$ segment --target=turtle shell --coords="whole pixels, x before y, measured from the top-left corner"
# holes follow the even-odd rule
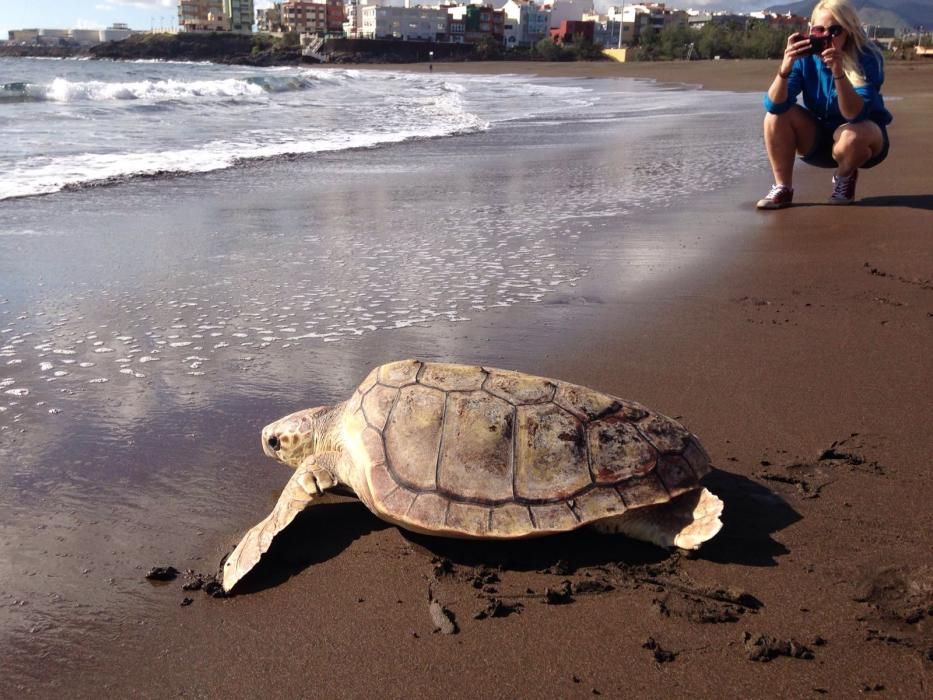
[[[457,537],[518,538],[570,530],[636,508],[665,502],[677,495],[698,488],[698,480],[709,471],[709,459],[695,437],[675,421],[634,403],[569,383],[506,370],[475,366],[431,363],[409,360],[382,365],[373,370],[346,404],[341,431],[344,447],[353,463],[354,490],[376,515],[412,530]]]

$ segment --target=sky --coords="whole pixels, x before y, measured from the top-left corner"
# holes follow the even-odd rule
[[[138,30],[170,28],[177,22],[177,0],[0,0],[0,39],[6,39],[9,29],[34,28],[104,28],[115,22],[125,23]],[[756,10],[775,4],[778,0],[667,0],[666,5],[679,9]],[[271,0],[254,0],[254,5],[259,8],[271,5]]]

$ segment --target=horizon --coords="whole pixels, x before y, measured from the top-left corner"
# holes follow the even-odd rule
[[[177,26],[177,0],[71,0],[64,9],[60,0],[33,0],[29,3],[5,3],[6,7],[0,8],[0,40],[7,40],[9,30],[33,28],[56,29],[100,29],[108,27],[115,23],[123,23],[137,31],[172,30]],[[665,2],[670,8],[685,10],[728,11],[745,12],[761,10],[775,2],[761,2],[757,0],[689,0],[689,2]],[[254,7],[258,9],[272,5],[272,0],[254,0]],[[593,3],[608,6],[620,4],[609,0],[597,1]]]

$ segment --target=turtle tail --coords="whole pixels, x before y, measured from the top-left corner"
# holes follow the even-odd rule
[[[594,523],[593,527],[602,532],[621,533],[630,537],[665,547],[676,547],[689,550],[698,549],[703,543],[716,535],[722,527],[720,516],[723,510],[723,501],[704,488],[677,497],[666,503],[634,509],[616,517]]]

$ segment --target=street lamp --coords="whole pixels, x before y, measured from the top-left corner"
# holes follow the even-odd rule
[[[434,51],[430,49],[428,53],[429,57],[429,72],[433,72],[433,59]]]

